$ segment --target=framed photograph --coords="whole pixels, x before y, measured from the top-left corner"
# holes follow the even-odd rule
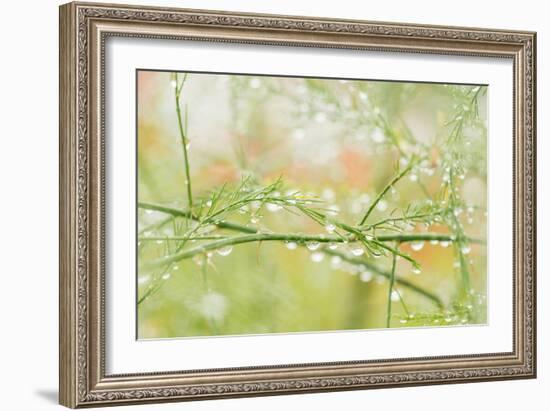
[[[535,203],[535,99],[536,35],[532,32],[432,26],[70,2],[60,7],[60,403],[75,407],[468,382],[536,377],[535,287],[536,220]]]

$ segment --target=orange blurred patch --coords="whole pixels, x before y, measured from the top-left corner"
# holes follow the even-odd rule
[[[342,163],[345,175],[345,178],[350,187],[364,189],[370,183],[370,177],[371,161],[355,150],[343,148],[339,155],[339,161]]]
[[[229,183],[238,181],[239,177],[237,170],[234,166],[228,163],[224,162],[219,162],[210,164],[207,169],[202,169],[205,173],[199,177],[207,181],[208,181],[210,185],[222,186],[225,183]]]
[[[423,266],[426,267],[437,265],[439,260],[444,259],[452,259],[454,251],[452,246],[450,245],[446,248],[441,247],[439,244],[433,245],[426,241],[423,248],[418,251],[413,250],[410,243],[402,243],[399,248],[400,251],[411,256]],[[448,227],[438,224],[434,224],[429,227],[429,232],[435,234],[450,234]],[[416,233],[423,233],[419,229]]]

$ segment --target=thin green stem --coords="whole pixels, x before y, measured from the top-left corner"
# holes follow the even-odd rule
[[[394,185],[408,173],[410,172],[416,162],[411,161],[405,169],[404,169],[393,178],[378,195],[372,203],[364,215],[359,224],[359,226],[364,225],[366,221],[374,209],[384,196],[391,188]]]
[[[454,243],[455,250],[459,258],[460,271],[463,290],[464,295],[469,296],[471,286],[470,285],[470,276],[467,263],[462,249],[467,240],[466,238],[460,222],[454,212],[455,209],[458,205],[458,203],[455,192],[454,177],[454,173],[451,169],[449,184],[451,205],[454,210],[450,214],[452,221],[453,221],[456,240]]]
[[[188,137],[186,136],[187,116],[185,118],[185,127],[183,122],[180,104],[180,97],[182,88],[186,78],[185,76],[182,82],[180,87],[178,84],[178,75],[176,72],[175,77],[176,84],[175,93],[175,97],[176,111],[180,136],[183,149],[185,170],[186,180],[186,187],[188,199],[189,209],[192,210],[193,206],[192,187],[190,175],[190,167],[189,162],[187,144],[188,146]]]
[[[143,202],[138,202],[138,207],[140,208],[152,210],[171,215],[177,217],[181,217],[193,220],[198,222],[200,220],[188,210],[183,210],[171,207],[161,205],[153,203]],[[216,221],[212,223],[221,229],[225,229],[247,233],[254,233],[258,232],[256,228],[246,226],[241,224],[223,221]]]
[[[390,274],[389,282],[389,286],[387,306],[386,324],[386,328],[390,328],[391,317],[392,303],[392,294],[395,282],[396,259],[396,254],[393,254],[392,262],[392,266]]]
[[[391,223],[403,221],[409,221],[420,220],[425,218],[434,217],[442,214],[444,212],[442,211],[431,213],[423,213],[414,215],[384,219],[370,225],[361,228],[363,231],[372,229],[391,222]]]

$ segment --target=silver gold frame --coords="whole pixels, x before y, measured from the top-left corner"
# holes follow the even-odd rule
[[[71,408],[90,406],[298,393],[526,378],[536,377],[536,131],[535,127],[536,77],[536,33],[526,32],[310,18],[86,3],[70,3],[60,7],[60,403]],[[336,48],[466,56],[497,57],[513,60],[514,122],[514,173],[513,177],[514,241],[513,351],[475,355],[397,359],[188,371],[131,375],[105,375],[104,262],[104,197],[105,174],[104,165],[104,86],[105,39],[113,36],[248,43],[252,44]]]

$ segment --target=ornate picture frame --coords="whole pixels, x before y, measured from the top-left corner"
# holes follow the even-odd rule
[[[530,32],[324,19],[299,17],[84,3],[75,2],[60,6],[60,403],[70,408],[138,403],[191,400],[406,386],[531,378],[536,376],[536,35]],[[273,365],[265,358],[265,366],[241,367],[107,375],[105,365],[106,352],[105,277],[106,266],[105,193],[106,176],[105,165],[105,42],[114,37],[231,43],[271,46],[326,48],[432,55],[468,56],[507,59],[513,63],[513,175],[513,323],[513,348],[510,352],[371,360]]]

